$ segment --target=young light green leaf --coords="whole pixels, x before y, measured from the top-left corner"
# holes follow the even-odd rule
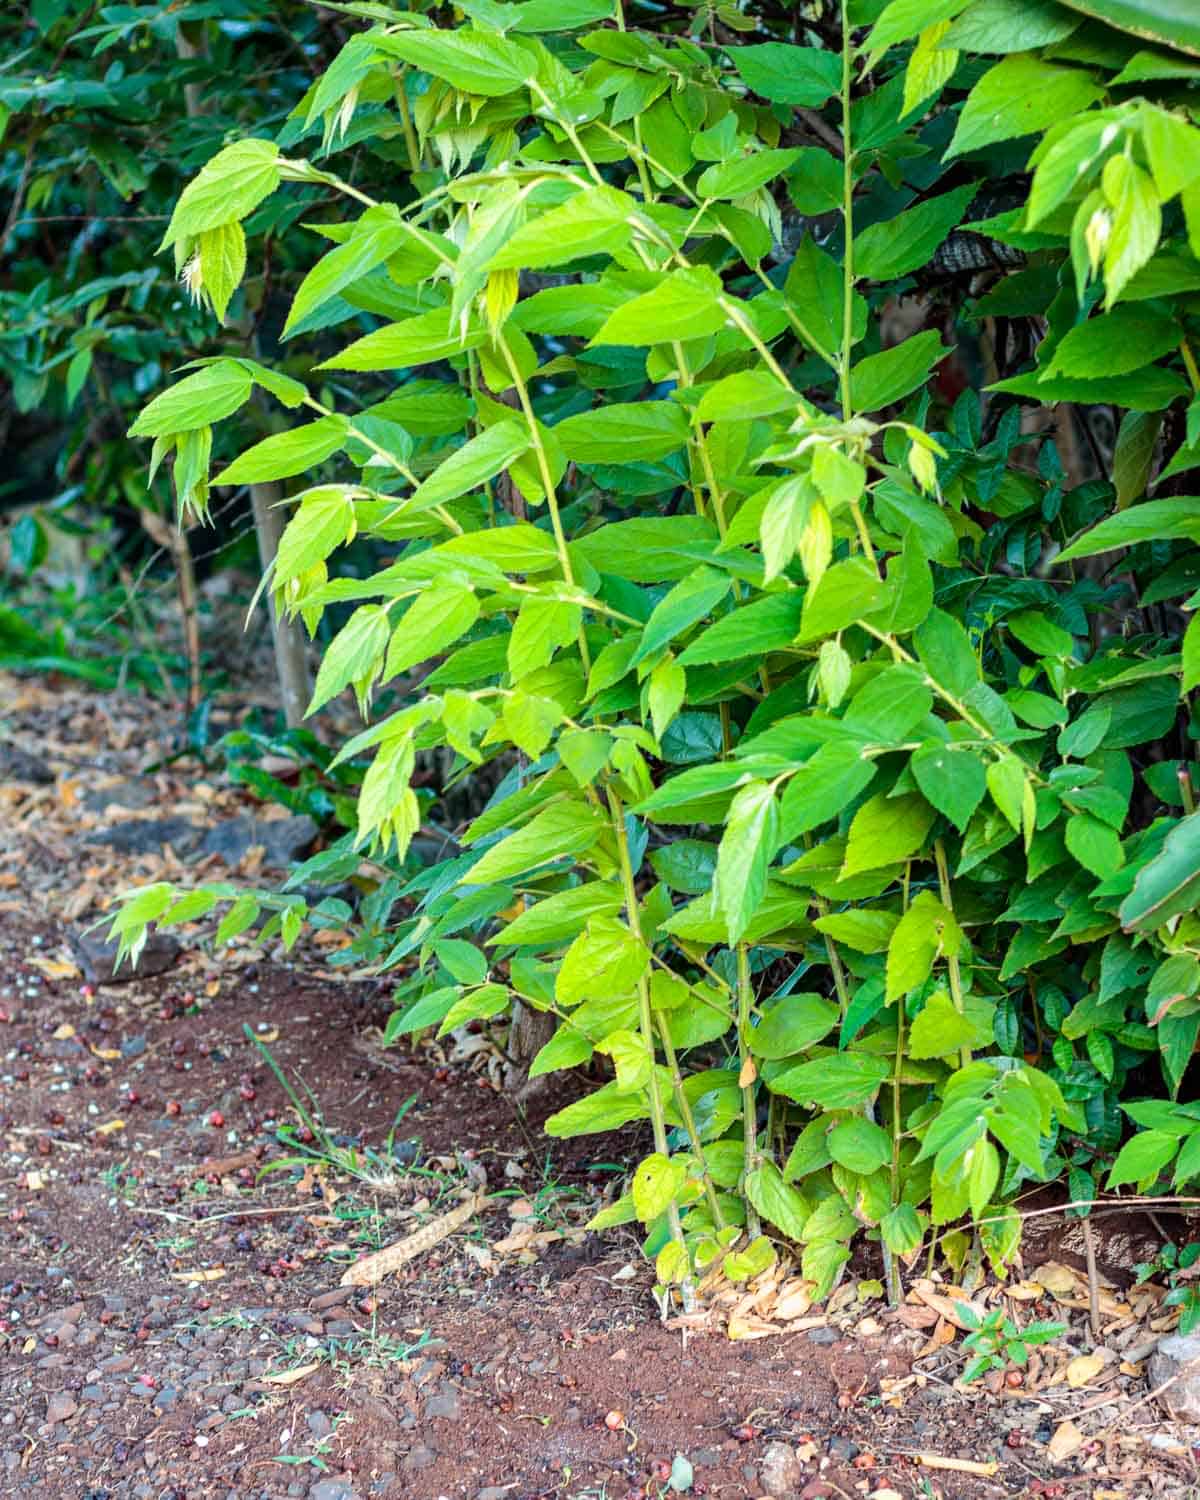
[[[300,504],[284,529],[277,548],[273,581],[277,588],[302,576],[326,558],[338,546],[345,542],[355,529],[355,514],[351,493],[346,486],[322,486],[306,492],[300,497]]]
[[[318,673],[312,698],[307,710],[309,716],[349,685],[372,679],[382,668],[390,634],[390,621],[386,610],[375,604],[364,604],[357,609],[326,650]]]
[[[267,437],[243,453],[212,480],[214,485],[258,484],[291,477],[314,468],[344,445],[349,425],[345,418],[334,415]]]
[[[518,45],[490,31],[461,27],[453,30],[374,31],[372,40],[379,49],[445,81],[463,92],[484,97],[500,97],[514,92],[536,73],[536,66],[529,55]]]
[[[240,223],[234,221],[202,231],[198,238],[198,251],[201,283],[210,300],[216,317],[223,323],[230,299],[240,284],[246,268],[246,250],[245,235]]]
[[[871,53],[878,53],[894,44],[912,39],[929,26],[952,18],[969,4],[972,0],[889,0],[880,13],[867,39],[866,46]]]
[[[1174,320],[1147,312],[1138,306],[1123,306],[1088,320],[1071,328],[1056,347],[1045,373],[1087,377],[1100,370],[1107,376],[1121,374],[1151,363],[1177,347],[1183,332]]]
[[[605,186],[585,187],[564,203],[552,208],[518,228],[489,262],[489,269],[540,269],[561,265],[588,255],[619,252],[631,238],[630,218],[635,208],[634,200],[619,190]]]
[[[388,681],[418,664],[438,655],[468,631],[479,616],[479,602],[472,590],[459,585],[447,584],[428,589],[419,595],[400,620],[391,636],[383,679]]]
[[[526,824],[487,850],[462,879],[474,885],[483,885],[525,873],[552,860],[580,854],[591,848],[599,836],[604,822],[601,814],[590,805],[572,801],[554,803],[540,812]]]
[[[711,612],[713,608],[729,591],[732,581],[728,575],[708,566],[700,566],[673,587],[654,608],[643,630],[641,642],[632,659],[633,665],[657,654],[677,636]],[[686,652],[683,661],[687,665]]]
[[[914,794],[892,797],[880,793],[868,800],[858,811],[851,822],[842,873],[844,878],[863,871],[874,869],[909,858],[921,848],[934,820],[935,812],[922,797]]]
[[[127,433],[132,437],[160,437],[209,426],[238,410],[249,397],[252,387],[251,376],[240,362],[221,358],[185,377],[153,400],[141,412]]]
[[[799,1190],[787,1183],[773,1162],[766,1158],[747,1175],[744,1185],[746,1196],[765,1220],[793,1240],[800,1240],[810,1213],[809,1205]]]
[[[779,811],[772,787],[766,782],[752,781],[738,791],[730,808],[718,853],[715,887],[718,905],[725,918],[730,946],[734,945],[746,930],[765,892],[767,868],[775,851],[778,832]]]
[[[175,207],[160,249],[165,249],[183,237],[195,237],[207,230],[245,218],[279,185],[278,146],[272,141],[248,138],[225,147],[212,157],[183,191]]]
[[[308,273],[296,291],[284,330],[284,336],[333,297],[413,242],[421,243],[416,232],[400,219],[396,210],[390,204],[366,210],[348,239],[323,256]]]
[[[898,923],[889,942],[886,970],[886,1000],[889,1004],[901,999],[928,978],[938,956],[956,956],[962,944],[962,934],[953,915],[932,892],[924,891],[918,893]]]
[[[701,337],[718,332],[726,324],[726,315],[720,304],[723,288],[720,278],[708,266],[682,268],[666,273],[655,288],[622,304],[615,309],[592,339],[594,345],[642,345]]]
[[[815,992],[787,995],[776,1002],[746,1038],[749,1049],[758,1058],[779,1059],[804,1050],[823,1040],[838,1023],[839,1013],[836,1004]]]
[[[794,641],[800,625],[804,599],[803,591],[797,588],[770,595],[741,606],[706,628],[686,648],[678,660],[685,666],[714,664],[783,649]]]
[[[863,1118],[855,1118],[839,1122],[828,1134],[828,1148],[832,1159],[847,1170],[862,1176],[868,1176],[890,1161],[892,1156],[891,1137],[876,1122]]]
[[[1151,540],[1187,539],[1200,542],[1200,501],[1195,497],[1174,497],[1149,501],[1107,517],[1059,553],[1056,561],[1060,563]]]
[[[580,605],[547,597],[532,595],[523,599],[509,639],[507,658],[509,673],[515,681],[549,664],[557,650],[571,643],[577,635],[581,619]]]
[[[814,108],[820,108],[838,88],[840,63],[836,52],[778,42],[768,42],[755,45],[742,45],[731,50],[731,58],[738,73],[748,88],[773,103]]]
[[[530,447],[529,428],[514,420],[505,420],[483,430],[452,453],[413,493],[406,508],[410,511],[428,510],[477,488],[510,466]]]
[[[1103,90],[1092,74],[1083,69],[1052,64],[1031,53],[1019,53],[1006,58],[987,71],[967,96],[947,156],[976,150],[996,142],[1030,134],[1084,111],[1101,97]]]
[[[978,188],[976,184],[967,184],[901,213],[894,218],[868,227],[855,240],[855,273],[870,280],[882,282],[895,279],[926,264],[949,234],[961,221]]]
[[[706,199],[739,199],[747,196],[783,174],[794,162],[798,153],[794,148],[767,148],[754,153],[711,165],[701,174],[696,187],[696,192]]]
[[[437,362],[479,347],[486,340],[486,332],[482,325],[468,322],[466,326],[451,325],[447,308],[435,308],[397,323],[386,325],[349,344],[341,352],[317,367],[355,371],[397,370]]]
[[[917,784],[925,798],[963,833],[983,798],[987,785],[985,764],[975,751],[936,741],[924,743],[913,755],[910,764]]]
[[[668,401],[647,401],[633,404],[615,403],[565,418],[552,429],[568,458],[583,464],[608,464],[658,460],[686,445],[689,433],[686,415],[678,404]]]
[[[851,373],[851,397],[854,408],[861,412],[876,412],[903,399],[925,383],[937,363],[952,351],[942,345],[940,333],[935,330],[926,330],[881,353],[868,356],[854,366]]]

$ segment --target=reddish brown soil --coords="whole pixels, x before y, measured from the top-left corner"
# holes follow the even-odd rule
[[[635,1137],[548,1144],[537,1129],[553,1098],[524,1118],[487,1077],[487,1052],[467,1060],[379,1051],[372,1043],[388,1012],[388,984],[333,975],[318,947],[285,955],[246,944],[215,960],[189,947],[164,974],[97,988],[64,971],[67,926],[93,920],[112,882],[131,883],[172,869],[166,854],[97,869],[80,839],[89,821],[62,782],[137,771],[158,747],[122,729],[137,717],[129,703],[88,706],[23,687],[15,726],[52,767],[57,787],[0,786],[0,1025],[0,1493],[58,1500],[248,1500],[252,1497],[643,1500],[662,1495],[677,1453],[694,1467],[692,1494],[735,1500],[772,1493],[909,1500],[1033,1493],[1112,1497],[1196,1493],[1185,1449],[1118,1476],[1116,1450],[1051,1464],[1044,1448],[1052,1425],[1081,1403],[965,1398],[953,1388],[958,1353],[892,1396],[879,1383],[907,1375],[919,1336],[874,1303],[873,1323],[852,1309],[829,1326],[749,1343],[662,1326],[649,1293],[652,1278],[629,1232],[586,1236],[579,1228],[641,1145]],[[242,1027],[265,1030],[282,1071],[309,1087],[329,1128],[383,1152],[392,1117],[414,1095],[397,1133],[391,1181],[369,1185],[337,1170],[260,1169],[286,1156],[276,1129],[291,1118],[287,1099]],[[344,1264],[431,1221],[484,1178],[490,1191],[524,1195],[559,1239],[523,1256],[489,1251],[514,1230],[503,1199],[367,1295],[338,1287]],[[195,795],[196,771],[163,774],[144,816],[164,816]],[[990,1477],[917,1467],[917,1452],[999,1465]],[[240,795],[216,788],[211,816],[226,816]],[[89,879],[97,893],[85,907],[73,898]]]

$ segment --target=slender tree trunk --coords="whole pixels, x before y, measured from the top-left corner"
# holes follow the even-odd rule
[[[273,641],[282,708],[289,728],[302,722],[311,693],[303,630],[299,624],[287,621],[271,601]],[[250,485],[250,495],[261,565],[264,571],[273,563],[283,526],[280,511],[272,508],[283,496],[278,484]],[[176,33],[176,52],[183,61],[208,54],[208,41],[203,23],[179,23]],[[188,84],[184,91],[187,116],[193,117],[202,112],[203,104],[199,85]]]
[[[277,608],[273,597],[270,602],[275,658],[282,705],[288,727],[295,727],[302,722],[311,694],[310,682],[303,628],[298,621],[290,621]],[[283,493],[277,482],[251,485],[250,491],[261,565],[264,572],[273,562],[284,525],[283,514],[276,506]]]
[[[181,23],[176,27],[176,50],[178,58],[185,60],[207,55],[207,39],[203,22]],[[185,109],[188,116],[193,117],[202,111],[202,96],[198,83],[189,83],[184,86]]]
[[[185,654],[188,666],[187,707],[191,713],[199,706],[202,697],[201,656],[197,587],[191,552],[186,529],[145,508],[139,512],[142,525],[155,543],[170,553],[174,561],[183,628]]]

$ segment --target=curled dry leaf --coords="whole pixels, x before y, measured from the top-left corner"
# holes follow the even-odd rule
[[[433,1220],[402,1240],[352,1264],[341,1277],[340,1285],[372,1285],[404,1264],[432,1249],[475,1217],[485,1200],[485,1194],[476,1193],[460,1206]]]
[[[1078,1389],[1087,1385],[1103,1370],[1105,1363],[1103,1356],[1096,1353],[1078,1356],[1070,1360],[1066,1367],[1065,1374],[1067,1383],[1070,1387]]]
[[[727,1325],[727,1335],[730,1341],[742,1341],[758,1339],[779,1334],[785,1331],[777,1325],[762,1318],[753,1313],[740,1314],[736,1312],[730,1315]]]
[[[785,1322],[805,1316],[812,1306],[811,1283],[790,1281],[781,1288],[773,1310],[774,1317]]]
[[[316,1361],[301,1366],[261,1377],[263,1383],[279,1386],[291,1386],[310,1376],[320,1368],[320,1362]]]
[[[1047,1447],[1048,1456],[1054,1463],[1062,1463],[1079,1449],[1085,1440],[1083,1434],[1073,1421],[1067,1419],[1058,1426],[1053,1434]]]
[[[897,1319],[904,1327],[917,1331],[933,1328],[938,1321],[938,1315],[936,1310],[923,1304],[906,1303],[898,1309],[896,1315]]]
[[[32,956],[27,959],[28,963],[39,970],[49,980],[65,980],[82,978],[81,972],[73,962],[66,960],[55,960],[40,956]]]
[[[934,1290],[931,1283],[915,1283],[913,1290],[923,1303],[933,1309],[944,1319],[960,1330],[969,1331],[973,1325],[963,1318],[962,1307],[965,1303],[969,1309],[968,1316],[973,1312],[977,1320],[974,1326],[978,1326],[984,1315],[983,1310],[971,1302],[964,1294],[954,1295],[947,1295]]]
[[[984,1477],[990,1477],[998,1472],[1000,1465],[997,1461],[982,1462],[920,1452],[917,1456],[918,1463],[924,1467],[944,1470]]]
[[[465,1254],[477,1263],[481,1269],[490,1274],[496,1269],[497,1265],[496,1259],[489,1246],[476,1244],[468,1242],[462,1247]]]
[[[1086,1288],[1086,1281],[1070,1267],[1058,1262],[1051,1261],[1043,1264],[1035,1270],[1031,1279],[1058,1300],[1076,1295],[1081,1286]]]
[[[221,1279],[227,1275],[227,1270],[221,1267],[216,1268],[198,1269],[171,1273],[172,1279],[182,1283],[191,1285],[210,1282]]]
[[[529,1228],[518,1230],[491,1245],[491,1249],[497,1254],[510,1254],[528,1251],[538,1251],[563,1238],[562,1234],[552,1231],[539,1231]]]
[[[919,1359],[924,1357],[953,1342],[955,1334],[955,1325],[951,1324],[947,1319],[939,1318],[928,1340],[918,1351],[915,1357]]]

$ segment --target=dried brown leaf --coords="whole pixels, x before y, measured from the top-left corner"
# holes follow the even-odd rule
[[[431,1250],[474,1218],[485,1200],[485,1194],[477,1193],[458,1207],[436,1218],[402,1240],[352,1264],[341,1277],[340,1285],[372,1285],[401,1266]]]
[[[1048,1455],[1054,1463],[1062,1463],[1079,1449],[1084,1441],[1084,1435],[1072,1420],[1067,1419],[1057,1427],[1047,1447]]]
[[[290,1386],[298,1383],[317,1371],[320,1367],[321,1362],[317,1361],[273,1374],[269,1374],[261,1377],[262,1383],[280,1386]]]
[[[1101,1355],[1094,1353],[1075,1357],[1068,1362],[1065,1373],[1067,1384],[1074,1389],[1079,1389],[1089,1384],[1104,1368],[1105,1360]]]

